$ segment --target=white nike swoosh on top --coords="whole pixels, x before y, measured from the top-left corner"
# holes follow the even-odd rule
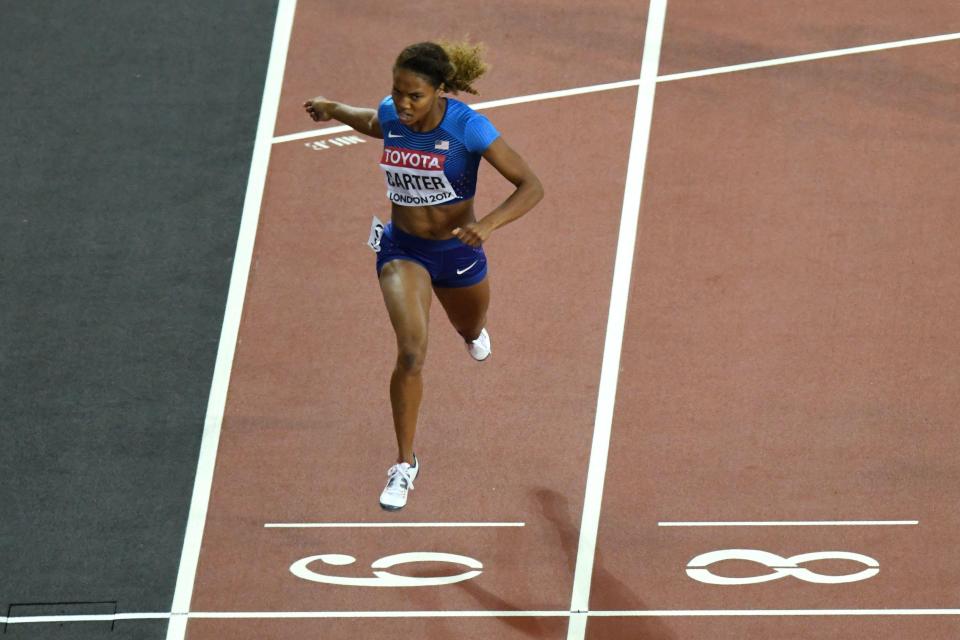
[[[405,137],[402,135],[395,135],[391,132],[388,132],[388,137],[391,138],[396,138]]]
[[[457,275],[460,275],[468,271],[474,266],[477,264],[478,260],[476,260],[467,267],[461,270],[462,269],[457,269],[456,271]]]

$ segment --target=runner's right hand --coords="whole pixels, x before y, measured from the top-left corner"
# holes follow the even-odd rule
[[[303,106],[310,117],[315,121],[327,121],[332,119],[332,114],[336,103],[321,96],[318,96],[305,102]]]

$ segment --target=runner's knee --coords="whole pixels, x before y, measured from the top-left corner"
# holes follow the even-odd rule
[[[425,361],[427,340],[417,340],[404,340],[398,346],[397,368],[401,371],[408,374],[417,374],[421,372]]]

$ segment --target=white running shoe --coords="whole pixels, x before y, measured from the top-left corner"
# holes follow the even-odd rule
[[[418,458],[414,455],[414,465],[404,462],[392,466],[387,470],[388,481],[380,497],[380,505],[384,510],[395,511],[403,508],[407,501],[408,492],[414,489],[413,482],[420,470]]]
[[[490,338],[485,328],[483,328],[479,336],[471,342],[467,342],[466,346],[469,353],[475,360],[482,361],[489,357],[492,352]]]

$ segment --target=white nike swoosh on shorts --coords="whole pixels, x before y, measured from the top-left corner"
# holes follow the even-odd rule
[[[402,135],[395,135],[391,132],[388,132],[388,138],[396,138],[405,137]]]
[[[457,269],[456,271],[457,275],[461,275],[466,272],[470,270],[473,267],[480,261],[476,260],[467,267],[461,270],[462,269]]]

